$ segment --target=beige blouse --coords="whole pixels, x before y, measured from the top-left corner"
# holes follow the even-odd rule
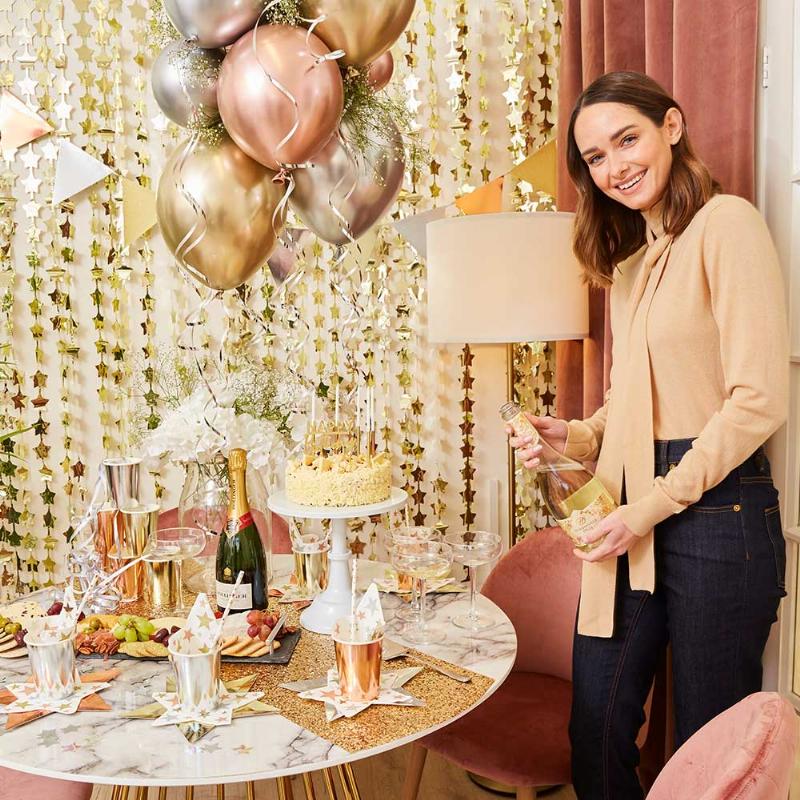
[[[596,474],[619,503],[624,474],[627,504],[621,509],[625,523],[641,538],[629,551],[631,588],[655,591],[653,526],[693,503],[751,455],[787,418],[789,351],[783,279],[767,226],[755,207],[737,196],[717,195],[702,208],[682,234],[673,240],[661,230],[647,232],[647,245],[618,267],[610,293],[611,323],[613,335],[611,385],[604,405],[590,419],[570,421],[566,454],[584,461],[598,460]],[[609,637],[613,634],[616,558],[597,563],[584,562],[578,628],[581,634]],[[654,477],[654,441],[697,437],[692,448],[665,477]]]

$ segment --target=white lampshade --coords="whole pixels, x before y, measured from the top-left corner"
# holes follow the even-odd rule
[[[572,252],[571,237],[573,214],[562,212],[513,213],[460,216],[436,221],[427,225],[428,339],[437,343],[505,343],[585,338],[588,334],[588,290],[581,278],[581,269]]]

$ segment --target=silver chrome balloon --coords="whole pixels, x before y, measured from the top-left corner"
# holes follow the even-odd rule
[[[254,26],[266,4],[266,0],[163,0],[164,9],[175,27],[186,39],[195,40],[200,47],[207,48],[223,47],[233,43],[243,34]]]
[[[348,132],[346,124],[341,128],[341,136],[334,136],[307,168],[294,170],[296,184],[289,203],[308,228],[330,244],[341,245],[361,236],[389,211],[402,185],[405,167],[402,135],[394,124],[390,137],[375,135],[364,153],[355,152],[341,142],[347,139]]]
[[[217,82],[225,52],[220,49],[204,49],[191,42],[178,40],[167,45],[155,60],[151,74],[151,82],[154,96],[162,112],[171,120],[181,126],[195,129],[207,127],[216,123],[219,119],[217,100]]]

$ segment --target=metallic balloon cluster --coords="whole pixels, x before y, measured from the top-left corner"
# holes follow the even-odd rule
[[[400,190],[405,169],[403,140],[399,129],[378,131],[367,148],[357,151],[348,143],[348,128],[342,121],[345,97],[342,71],[354,67],[364,69],[375,92],[387,84],[394,68],[389,49],[408,24],[416,0],[162,0],[164,10],[183,39],[168,44],[153,64],[153,93],[165,116],[193,132],[169,157],[159,184],[157,212],[166,243],[185,272],[209,288],[222,291],[242,286],[261,268],[277,247],[290,206],[310,231],[336,246],[355,241],[387,212]],[[203,131],[218,130],[220,118],[226,132],[208,137]],[[280,279],[286,279],[289,259],[280,268]],[[296,11],[297,25],[270,21],[291,19]],[[283,246],[292,249],[295,239],[287,236]]]

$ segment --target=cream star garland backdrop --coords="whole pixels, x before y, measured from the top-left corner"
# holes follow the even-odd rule
[[[53,132],[15,150],[3,149],[0,164],[0,429],[31,428],[0,448],[0,540],[17,549],[24,586],[31,589],[62,579],[67,531],[86,502],[100,457],[128,451],[133,402],[155,421],[161,409],[151,370],[159,347],[175,346],[195,301],[154,228],[125,247],[123,205],[131,186],[154,189],[161,166],[180,133],[160,112],[151,97],[148,72],[154,57],[148,0],[0,0],[0,84],[52,125]],[[391,221],[441,206],[503,174],[552,137],[561,0],[419,0],[411,25],[394,47],[395,73],[389,89],[403,98],[430,162],[411,166],[396,206],[377,228],[360,239],[334,274],[332,247],[315,240],[304,248],[298,280],[274,303],[275,287],[267,268],[250,283],[249,304],[268,318],[268,335],[258,338],[263,358],[289,365],[317,387],[352,386],[355,373],[377,390],[380,436],[394,453],[395,482],[410,490],[414,522],[446,526],[481,520],[488,502],[482,498],[480,443],[474,438],[473,407],[481,395],[469,372],[471,355],[457,347],[433,348],[425,342],[425,264]],[[57,206],[51,203],[59,160],[71,144],[109,168],[107,177]],[[530,408],[552,408],[552,350],[518,348],[519,389]],[[537,497],[522,487],[519,530],[545,522]],[[174,506],[183,475],[175,468],[160,476],[164,507]],[[377,524],[363,521],[353,530],[353,550],[369,553]],[[203,338],[212,348],[219,337],[219,327],[211,318]],[[131,386],[145,384],[145,397],[131,398]]]

